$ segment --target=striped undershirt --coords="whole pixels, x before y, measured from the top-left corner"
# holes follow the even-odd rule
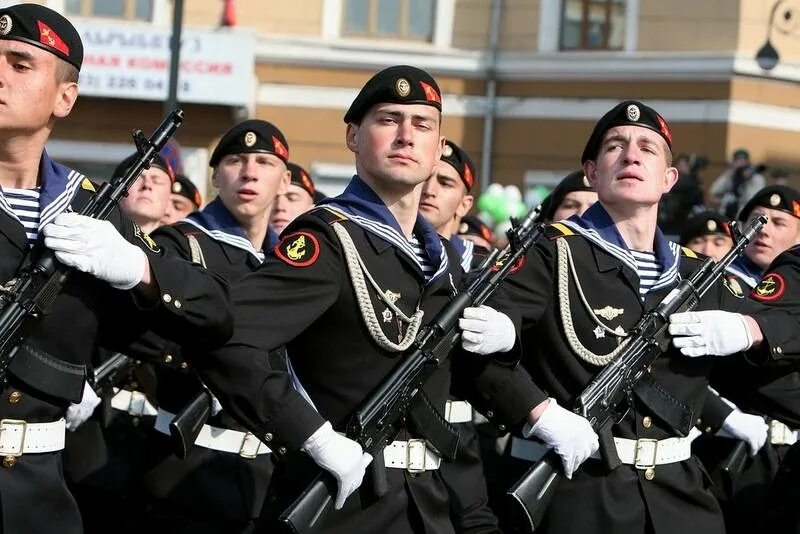
[[[20,189],[3,187],[3,193],[11,208],[24,227],[29,245],[33,246],[37,238],[40,219],[39,200],[40,192],[39,188],[31,189]]]
[[[409,242],[414,251],[414,253],[420,264],[426,281],[430,279],[436,271],[436,267],[429,259],[423,244],[421,244],[416,235],[413,235]]]
[[[636,262],[637,272],[640,282],[639,293],[643,298],[657,282],[661,273],[661,267],[654,253],[630,250]]]

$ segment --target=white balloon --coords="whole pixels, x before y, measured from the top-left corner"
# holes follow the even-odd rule
[[[507,185],[504,189],[504,196],[509,200],[515,202],[519,201],[523,198],[519,188],[515,185]]]
[[[504,189],[502,185],[498,183],[491,183],[488,187],[484,194],[490,196],[497,195],[499,196],[504,194]]]

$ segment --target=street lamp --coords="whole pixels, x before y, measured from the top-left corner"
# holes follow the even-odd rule
[[[771,42],[772,31],[774,27],[780,33],[786,35],[796,34],[798,29],[797,26],[798,23],[794,8],[790,6],[783,6],[790,0],[777,0],[772,7],[768,21],[767,36],[765,44],[758,51],[755,58],[760,68],[766,71],[772,70],[778,64],[780,57],[778,52]],[[776,15],[781,8],[780,16],[776,19]]]

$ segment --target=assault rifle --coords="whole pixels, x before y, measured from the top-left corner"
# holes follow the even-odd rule
[[[508,231],[509,243],[502,251],[493,250],[472,282],[455,296],[418,334],[416,340],[407,353],[399,358],[399,363],[360,406],[349,421],[346,435],[358,443],[378,462],[382,461],[382,450],[396,437],[412,404],[419,401],[423,384],[448,357],[461,338],[458,322],[465,308],[480,305],[486,301],[541,235],[544,225],[533,223],[538,210],[530,211],[521,223],[512,219],[512,228]],[[328,472],[322,471],[290,507],[281,514],[279,521],[289,532],[296,534],[308,532],[317,527],[332,506],[337,490],[336,482]]]
[[[90,378],[90,382],[96,394],[102,399],[101,408],[101,422],[104,427],[108,427],[112,419],[113,411],[111,404],[112,397],[116,394],[115,388],[124,384],[129,381],[134,370],[139,365],[138,361],[120,353],[115,353],[94,369],[93,377]]]
[[[739,237],[731,250],[717,264],[710,258],[706,259],[692,276],[683,280],[652,310],[643,315],[629,335],[626,348],[613,360],[600,371],[577,399],[574,412],[586,418],[597,433],[605,432],[628,412],[629,402],[638,384],[649,377],[648,368],[665,350],[669,342],[668,329],[670,314],[694,310],[702,296],[723,276],[726,269],[744,250],[747,245],[767,221],[766,216],[761,215],[751,222]],[[539,524],[562,476],[560,459],[552,449],[522,477],[507,493],[506,498],[509,512],[521,532],[532,533]]]
[[[23,266],[17,276],[6,284],[0,295],[0,382],[5,380],[8,367],[19,348],[23,344],[40,319],[51,311],[51,307],[72,273],[73,269],[58,262],[53,251],[44,246],[44,239],[41,235],[23,262]],[[171,112],[148,140],[139,129],[134,130],[132,134],[139,156],[123,176],[103,184],[95,196],[80,210],[79,214],[98,219],[106,219],[139,176],[149,166],[153,159],[181,124],[183,119],[183,112],[179,109]]]

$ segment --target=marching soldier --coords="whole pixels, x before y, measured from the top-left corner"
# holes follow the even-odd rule
[[[471,215],[467,215],[462,218],[458,228],[457,234],[460,239],[472,241],[476,247],[488,250],[492,249],[493,234],[491,228],[476,216]]]
[[[546,222],[554,222],[566,219],[576,214],[581,215],[597,201],[597,194],[581,169],[573,172],[564,177],[548,196],[542,201],[539,220]]]
[[[75,501],[66,489],[61,464],[67,406],[82,399],[88,362],[98,343],[121,351],[149,326],[190,343],[219,344],[230,334],[230,318],[225,284],[210,274],[159,249],[135,224],[115,210],[106,222],[67,212],[80,210],[96,192],[95,184],[77,172],[53,161],[43,148],[57,120],[68,116],[78,96],[78,75],[84,53],[78,32],[62,15],[42,6],[22,3],[0,10],[0,71],[4,104],[0,129],[0,248],[0,280],[9,281],[17,275],[33,243],[44,233],[44,244],[54,251],[59,262],[77,269],[47,314],[41,318],[6,368],[0,388],[0,512],[3,533],[81,533],[81,520]]]
[[[273,479],[276,501],[266,509],[263,521],[269,525],[311,480],[315,463],[334,475],[337,481],[336,512],[325,517],[320,532],[452,532],[447,493],[438,470],[444,454],[452,456],[452,430],[441,422],[441,414],[426,422],[409,416],[397,437],[377,459],[363,452],[359,444],[341,435],[352,412],[391,371],[425,322],[447,303],[461,282],[461,271],[456,253],[417,212],[421,184],[430,176],[445,144],[440,132],[441,98],[437,83],[428,73],[410,66],[394,66],[377,73],[365,85],[345,115],[347,147],[355,154],[357,172],[343,194],[299,217],[283,231],[281,242],[258,269],[235,284],[236,335],[226,347],[195,359],[203,375],[226,409],[243,421],[275,452],[280,462]],[[529,379],[511,366],[471,354],[462,354],[446,361],[423,388],[432,410],[441,411],[450,389],[450,369],[460,369],[473,386],[471,399],[500,425],[522,423],[530,413]],[[507,350],[514,343],[513,328],[505,316],[492,311],[486,320],[463,324],[472,352],[485,353]],[[288,347],[292,380],[285,372],[270,368],[264,352],[284,344]],[[356,493],[371,462],[369,482]]]
[[[495,305],[512,317],[521,334],[521,358],[539,389],[534,426],[523,429],[524,435],[535,437],[560,455],[567,479],[559,485],[541,527],[543,532],[724,532],[718,505],[708,489],[702,469],[691,456],[691,436],[681,437],[682,421],[694,420],[704,404],[712,359],[697,356],[733,354],[756,345],[764,355],[780,347],[794,351],[795,319],[786,314],[763,310],[753,317],[716,309],[751,311],[746,305],[721,282],[700,301],[698,311],[672,315],[670,329],[674,345],[649,368],[653,383],[630,398],[630,409],[607,435],[597,436],[587,420],[567,409],[596,373],[613,358],[640,316],[665,298],[681,277],[689,276],[701,263],[694,253],[667,241],[656,225],[658,200],[677,181],[677,170],[671,166],[672,135],[666,121],[652,109],[636,101],[625,101],[612,108],[595,126],[583,152],[584,173],[597,192],[599,201],[584,213],[548,227],[549,240],[540,241],[508,279]],[[660,409],[664,405],[681,405],[680,414]],[[602,455],[598,455],[599,439],[604,443]],[[717,422],[694,421],[705,427]]]
[[[189,177],[183,174],[176,173],[171,192],[171,209],[169,209],[161,221],[162,225],[168,225],[179,221],[202,207],[202,195]]]
[[[728,218],[712,210],[706,210],[692,216],[686,223],[679,239],[679,243],[697,253],[706,255],[717,261],[721,260],[733,246],[733,241]]]
[[[250,532],[264,502],[273,467],[270,449],[247,431],[224,411],[219,411],[215,400],[205,393],[205,388],[177,344],[166,342],[158,355],[164,364],[157,367],[157,388],[158,412],[152,444],[152,465],[145,477],[146,491],[153,501],[151,515],[152,527],[166,528],[174,532]],[[234,126],[223,135],[211,156],[209,163],[213,170],[212,181],[220,194],[202,210],[189,215],[184,221],[155,231],[153,238],[165,249],[201,265],[232,283],[256,269],[277,242],[277,235],[267,224],[276,196],[285,193],[289,180],[288,162],[289,146],[283,134],[271,123],[260,120],[246,120]],[[199,395],[215,406],[196,436],[187,436],[179,457],[170,438],[170,422]]]
[[[120,208],[129,217],[144,231],[149,234],[162,224],[161,220],[171,212],[171,193],[172,187],[176,182],[174,173],[168,162],[158,153],[149,168],[144,170],[128,191],[128,195],[120,202]],[[113,174],[114,177],[123,176],[134,162],[138,155],[134,154],[125,159],[118,165]]]
[[[297,164],[289,162],[287,166],[291,173],[291,179],[286,192],[276,197],[270,220],[270,226],[279,235],[287,225],[298,216],[312,208],[315,203],[316,192],[314,184],[307,171]]]

